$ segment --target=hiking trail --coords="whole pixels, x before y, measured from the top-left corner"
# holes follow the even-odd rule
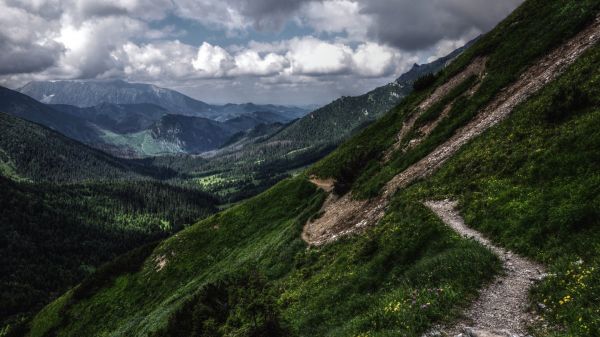
[[[456,209],[457,202],[448,200],[428,201],[423,203],[441,219],[444,223],[462,236],[473,239],[489,249],[498,256],[504,266],[504,273],[498,276],[486,287],[481,290],[478,298],[464,314],[464,318],[450,328],[438,328],[423,335],[428,337],[439,336],[492,337],[508,337],[525,336],[527,332],[526,327],[534,321],[534,316],[527,311],[529,290],[535,282],[543,279],[545,270],[542,265],[497,246],[477,231],[466,226],[464,220]]]

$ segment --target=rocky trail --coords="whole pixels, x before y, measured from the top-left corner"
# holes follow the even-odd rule
[[[504,273],[500,275],[489,285],[481,290],[479,297],[464,314],[464,318],[450,328],[439,328],[424,335],[430,337],[436,336],[477,337],[514,337],[526,335],[526,326],[534,321],[534,316],[527,312],[529,291],[535,282],[544,278],[544,267],[537,263],[494,245],[480,233],[466,226],[464,221],[456,209],[457,203],[449,200],[431,201],[423,203],[447,225],[462,236],[471,238],[485,246],[500,258],[504,267]]]
[[[355,200],[351,192],[341,197],[331,193],[323,205],[319,217],[308,221],[304,226],[302,237],[308,244],[316,246],[332,242],[345,235],[360,232],[370,226],[376,225],[383,216],[391,198],[399,189],[404,188],[418,180],[430,176],[458,151],[463,146],[510,115],[515,108],[559,76],[587,50],[600,41],[600,16],[589,26],[526,69],[516,81],[503,89],[467,124],[455,132],[455,134],[423,158],[395,176],[387,183],[379,197],[368,200]],[[469,76],[480,73],[485,65],[485,59],[474,59],[472,65],[449,81],[453,85],[443,86],[422,103],[425,108],[442,97],[442,92],[447,92]],[[408,129],[416,116],[412,117],[399,133],[398,138],[401,138],[408,133]],[[326,185],[321,182],[316,185],[330,192],[329,184],[333,182],[328,180]]]

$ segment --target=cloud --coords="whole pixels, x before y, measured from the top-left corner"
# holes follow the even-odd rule
[[[198,50],[196,59],[191,62],[195,70],[199,71],[204,77],[224,77],[228,71],[234,67],[234,63],[231,55],[226,50],[219,46],[214,46],[206,42],[204,42]]]
[[[265,43],[259,44],[251,43],[246,47],[235,48],[235,52],[230,52],[219,46],[214,46],[204,41],[198,50],[197,56],[192,63],[199,76],[206,78],[218,78],[242,76],[273,77],[278,76],[286,78],[316,77],[338,75],[354,75],[358,77],[368,77],[389,76],[406,63],[416,61],[415,57],[406,57],[392,48],[374,43],[361,44],[354,48],[339,42],[330,42],[309,36],[287,40],[272,44]]]
[[[417,50],[431,47],[443,40],[456,40],[466,36],[486,32],[518,6],[523,0],[484,1],[480,0],[422,0],[418,1],[408,0],[362,0],[361,13],[373,17],[372,24],[368,29],[370,37],[404,50]]]
[[[270,76],[274,76],[283,72],[289,65],[289,61],[284,56],[273,53],[269,53],[262,57],[257,51],[251,50],[245,50],[236,55],[235,60],[235,68],[231,71],[231,75],[236,76],[259,76],[263,77]]]
[[[339,74],[349,72],[351,67],[353,51],[347,46],[339,43],[332,43],[316,39],[311,37],[291,40],[289,44],[289,52],[285,55],[290,61],[290,71],[295,74],[316,76],[330,74]]]
[[[193,62],[197,50],[193,47],[182,43],[177,41],[168,41],[139,45],[129,42],[120,49],[112,53],[111,57],[118,62],[123,70],[124,77],[134,79],[138,81],[155,81],[157,78],[186,80],[194,73]]]
[[[0,71],[0,75],[24,73],[41,71],[55,64],[58,57],[62,51],[62,46],[44,34],[47,28],[53,25],[44,19],[19,8],[3,8],[0,12],[0,24],[3,28],[0,32]]]
[[[113,78],[173,85],[206,84],[213,95],[219,88],[237,98],[236,90],[274,97],[268,90],[281,96],[285,91],[307,100],[308,92],[317,96],[358,93],[366,87],[387,82],[416,62],[432,59],[446,54],[478,34],[490,28],[519,4],[520,0],[262,0],[0,0],[0,83],[15,87],[29,80],[105,78]],[[199,24],[204,27],[197,36],[192,30]]]

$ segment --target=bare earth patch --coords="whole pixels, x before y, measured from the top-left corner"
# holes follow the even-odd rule
[[[155,264],[155,271],[158,272],[165,268],[168,263],[168,258],[164,255],[157,255],[154,260]]]
[[[433,173],[458,151],[461,147],[507,117],[515,108],[557,77],[570,65],[589,48],[600,40],[600,18],[597,18],[592,24],[523,72],[519,79],[504,89],[469,123],[457,131],[453,136],[422,159],[394,177],[386,184],[381,196],[368,200],[354,200],[351,192],[338,199],[332,193],[324,204],[319,218],[310,220],[305,224],[302,237],[310,245],[321,245],[335,240],[342,236],[359,232],[370,226],[377,224],[384,215],[392,195],[398,190]],[[436,91],[420,105],[426,107],[442,97]],[[407,134],[410,129],[399,133]],[[479,58],[473,62],[482,62]]]
[[[309,181],[319,188],[323,190],[328,193],[333,191],[335,182],[335,180],[331,178],[327,179],[320,179],[314,176],[311,176]]]
[[[464,221],[456,209],[457,203],[449,200],[431,201],[423,203],[431,210],[447,225],[462,236],[473,239],[486,247],[499,257],[503,264],[506,273],[499,276],[489,285],[480,292],[480,296],[464,314],[464,318],[452,327],[439,329],[435,334],[430,332],[426,335],[467,336],[524,336],[526,332],[526,326],[534,321],[534,316],[527,312],[528,294],[530,289],[536,281],[541,280],[544,276],[544,267],[537,263],[494,245],[480,233],[466,226]]]
[[[474,60],[466,68],[439,87],[426,99],[420,104],[418,108],[403,124],[401,129],[397,135],[395,144],[388,150],[384,156],[384,161],[389,161],[389,160],[394,152],[399,149],[404,139],[412,128],[417,120],[421,115],[435,104],[444,98],[447,94],[473,75],[483,76],[485,69],[487,58],[479,57]]]

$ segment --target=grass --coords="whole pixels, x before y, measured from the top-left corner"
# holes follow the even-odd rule
[[[499,244],[536,259],[548,265],[552,276],[547,279],[533,292],[532,299],[536,307],[544,307],[541,313],[558,332],[573,336],[596,336],[600,334],[600,322],[598,314],[600,309],[600,257],[598,253],[600,249],[600,132],[597,127],[600,123],[600,47],[594,47],[572,66],[569,71],[517,109],[509,119],[476,140],[451,160],[436,176],[417,187],[421,196],[459,197],[467,223],[485,233]],[[547,330],[539,335],[551,334]]]
[[[476,243],[462,239],[449,230],[417,200],[398,196],[383,224],[369,231],[368,235],[349,238],[321,249],[308,249],[300,239],[300,232],[305,221],[319,209],[324,196],[302,176],[282,182],[267,192],[183,231],[161,244],[144,263],[140,271],[132,273],[118,273],[88,298],[64,300],[69,306],[53,303],[35,318],[30,336],[44,336],[55,330],[58,336],[95,336],[109,334],[143,336],[163,328],[180,307],[207,285],[215,283],[250,267],[259,269],[276,292],[277,309],[284,324],[294,336],[323,335],[342,336],[369,332],[386,335],[403,334],[415,337],[435,320],[446,320],[456,316],[457,310],[476,294],[477,289],[491,277],[499,265],[495,257]],[[168,260],[164,269],[156,271],[158,258]],[[467,265],[463,263],[465,258],[477,262]],[[62,322],[46,318],[62,316]],[[402,302],[405,307],[396,309],[396,302]]]
[[[311,173],[321,177],[332,177],[347,186],[341,190],[344,192],[352,188],[355,197],[362,199],[370,198],[380,193],[381,189],[395,174],[421,159],[439,145],[452,136],[457,129],[464,125],[503,88],[514,81],[526,67],[568,38],[572,36],[593,19],[600,8],[600,4],[596,1],[588,0],[575,2],[563,0],[550,2],[539,0],[529,0],[489,33],[481,38],[439,75],[435,85],[409,96],[397,107],[377,122],[346,143],[312,168]],[[485,76],[478,91],[470,98],[460,99],[455,102],[450,113],[426,139],[417,146],[406,153],[399,151],[393,155],[391,161],[385,165],[381,163],[383,151],[392,145],[405,117],[416,109],[416,105],[438,85],[443,83],[463,69],[477,56],[488,56],[488,61]]]

